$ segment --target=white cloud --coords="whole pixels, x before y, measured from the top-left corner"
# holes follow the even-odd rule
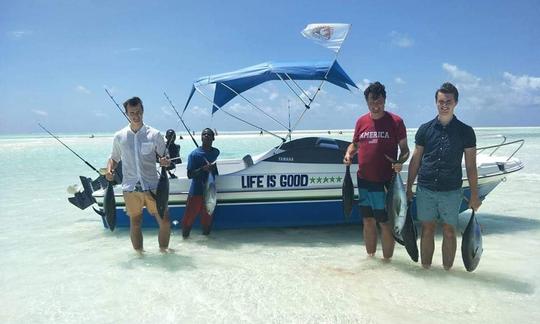
[[[398,108],[397,104],[394,104],[396,103],[390,101],[386,101],[385,106],[385,107],[390,109],[391,110],[396,110]]]
[[[400,84],[406,84],[406,82],[400,77],[395,77],[394,80],[395,83]]]
[[[343,104],[333,105],[332,105],[334,110],[337,112],[344,113],[349,113],[358,111],[360,109],[360,105],[359,104],[344,102]]]
[[[104,118],[108,117],[108,114],[104,113],[101,111],[94,111],[94,115],[99,118]]]
[[[269,93],[272,91],[265,86],[262,86],[258,89],[264,93]]]
[[[460,83],[462,88],[472,88],[477,87],[482,79],[464,70],[459,69],[456,65],[454,65],[447,63],[443,63],[442,68],[451,75],[452,78],[458,83]]]
[[[15,30],[13,31],[8,31],[7,34],[10,37],[16,39],[20,39],[22,38],[30,35],[34,33],[33,32],[28,30]]]
[[[48,113],[46,111],[35,109],[30,110],[37,115],[44,116],[48,116]]]
[[[85,87],[81,85],[77,85],[75,88],[76,91],[82,93],[86,94],[90,94],[91,92],[90,90]]]
[[[162,106],[160,107],[163,114],[170,117],[171,116],[172,116],[176,115],[172,109],[173,108],[171,108],[167,106]]]
[[[110,87],[106,85],[103,85],[103,88],[107,90],[113,95],[117,92],[118,92],[118,89],[114,87],[115,86]]]
[[[540,77],[533,77],[526,75],[516,76],[508,72],[504,72],[503,76],[505,80],[509,82],[508,86],[518,91],[540,90]]]
[[[234,114],[240,113],[244,113],[249,111],[250,110],[247,104],[241,104],[237,102],[233,104],[228,107],[225,107],[224,109],[232,113],[236,113]]]
[[[396,31],[392,31],[390,34],[390,37],[392,45],[403,48],[408,48],[413,46],[414,44],[414,40],[407,35],[400,33]]]
[[[272,101],[279,97],[279,94],[277,92],[273,92],[269,95],[268,99]]]
[[[115,55],[116,54],[127,53],[132,52],[130,53],[139,52],[143,50],[143,48],[136,47],[132,47],[130,48],[114,50]]]
[[[527,75],[517,76],[509,72],[502,73],[502,80],[486,81],[454,65],[443,63],[442,68],[450,74],[452,81],[460,91],[460,105],[464,109],[495,112],[510,111],[520,107],[540,106],[540,77],[529,76]]]
[[[356,82],[356,86],[363,92],[369,85],[372,82],[368,79],[363,79],[362,81],[358,82]]]
[[[211,112],[211,108],[205,107],[201,107],[197,105],[195,105],[189,110],[193,115],[200,116],[210,116]]]

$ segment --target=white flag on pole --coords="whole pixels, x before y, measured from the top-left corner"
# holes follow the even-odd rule
[[[305,37],[312,40],[320,45],[332,50],[337,53],[346,37],[351,26],[350,24],[331,23],[325,24],[320,23],[318,24],[308,24],[305,28],[301,33]]]

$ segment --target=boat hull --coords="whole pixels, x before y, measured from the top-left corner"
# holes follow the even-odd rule
[[[353,224],[360,224],[362,216],[357,206],[357,197],[356,197],[351,217],[347,219],[343,216],[343,207],[341,198],[330,199],[293,200],[285,201],[270,201],[228,202],[219,200],[213,215],[213,229],[251,228],[256,227],[290,227]],[[169,205],[170,217],[173,227],[180,226],[185,210],[185,203]],[[479,194],[482,201],[504,178],[498,177],[479,183]],[[126,213],[124,206],[118,206],[116,227],[129,227],[129,218]],[[143,215],[143,228],[154,228],[158,226],[156,220],[145,209]],[[460,212],[467,210],[468,206],[467,200],[463,199]],[[411,209],[412,215],[416,220],[416,205],[414,199]],[[468,198],[470,194],[469,187],[464,187],[464,197]],[[198,217],[193,227],[200,227],[199,218]]]
[[[350,142],[325,138],[302,138],[284,144],[254,158],[248,155],[238,160],[218,160],[220,176],[216,177],[217,205],[214,213],[213,229],[257,227],[286,227],[360,223],[362,219],[357,205],[358,199],[356,189],[351,218],[347,219],[343,216],[342,187],[345,171],[343,157]],[[480,153],[477,158],[479,196],[482,200],[511,173],[518,171],[523,168],[523,163],[515,158],[502,158]],[[191,180],[184,174],[178,174],[178,178],[170,179],[169,212],[173,226],[179,226],[183,217]],[[129,219],[125,212],[121,189],[119,185],[115,189],[117,209],[117,227],[129,227]],[[467,199],[471,195],[468,180],[463,178],[464,199],[459,210],[464,212],[468,207]],[[157,227],[155,219],[144,210],[143,227]],[[102,209],[104,191],[98,189],[92,197]],[[354,159],[350,171],[354,176],[359,168]],[[413,200],[412,215],[416,219],[416,206]],[[404,164],[403,179],[407,179],[407,165]],[[352,176],[353,185],[357,188],[357,178]],[[464,163],[462,174],[466,174]],[[199,226],[198,219],[195,226]]]

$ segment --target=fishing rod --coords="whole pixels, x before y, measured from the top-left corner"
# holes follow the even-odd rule
[[[53,134],[47,129],[42,125],[39,122],[38,124],[39,126],[54,138],[69,150],[85,163],[87,165],[97,173],[101,176],[102,174],[93,166],[88,162],[85,160],[78,154],[69,147],[64,143],[56,136]]]
[[[194,143],[196,147],[199,147],[198,143],[197,143],[192,134],[190,130],[185,123],[175,107],[172,102],[169,98],[165,91],[164,94],[164,95],[175,112],[186,130],[189,135]]]
[[[106,92],[110,98],[114,103],[117,107],[118,109],[124,116],[128,121],[128,122],[132,122],[130,120],[124,111],[124,110],[121,109],[119,105],[115,100],[106,87],[105,90]]]

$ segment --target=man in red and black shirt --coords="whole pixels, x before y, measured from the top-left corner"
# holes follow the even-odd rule
[[[402,166],[399,162],[393,164],[384,156],[386,155],[396,160],[400,160],[409,153],[406,134],[406,129],[402,119],[395,114],[385,111],[386,92],[384,85],[378,82],[370,84],[363,92],[370,112],[357,119],[353,139],[346,152],[344,159],[344,164],[351,165],[354,153],[358,154],[359,169],[357,174],[359,195],[359,205],[363,220],[363,232],[367,255],[374,256],[377,246],[377,230],[376,223],[380,223],[382,239],[383,257],[388,260],[392,257],[395,243],[392,233],[392,229],[385,208],[386,195],[385,190],[392,178],[394,172],[401,171]],[[398,147],[401,153],[397,159]]]

